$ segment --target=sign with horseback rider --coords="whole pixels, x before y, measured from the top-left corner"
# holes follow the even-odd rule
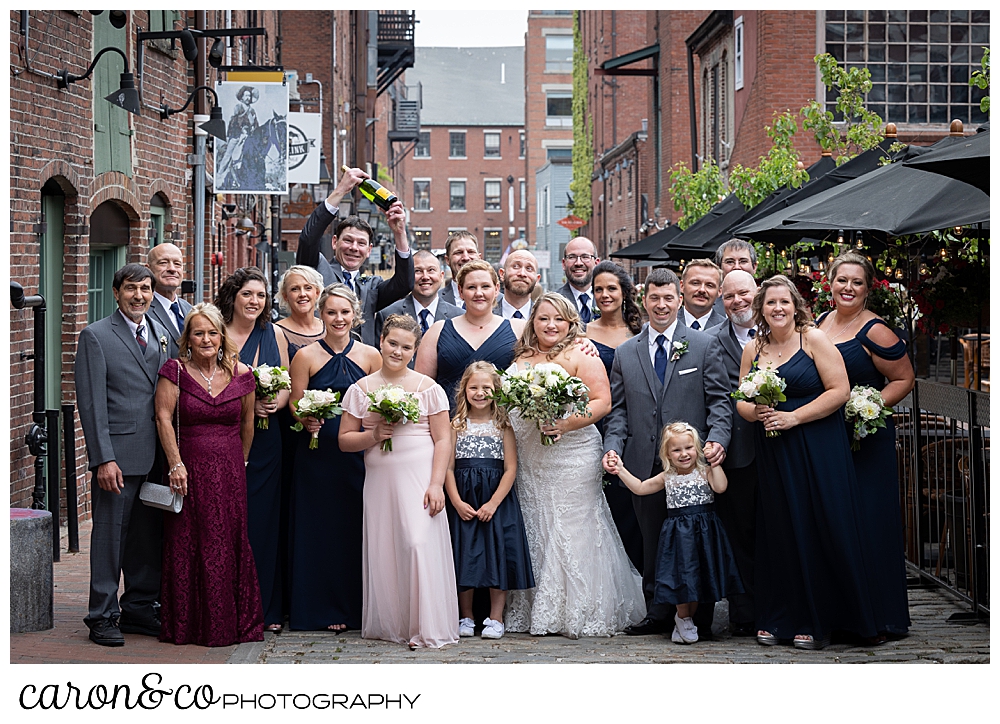
[[[220,82],[216,88],[227,126],[227,138],[225,142],[217,140],[215,149],[214,190],[219,193],[250,194],[285,194],[288,190],[288,86],[279,82]]]

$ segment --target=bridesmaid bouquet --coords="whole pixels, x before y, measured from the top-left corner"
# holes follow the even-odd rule
[[[272,401],[280,390],[291,389],[290,377],[286,367],[282,366],[278,367],[262,364],[252,370],[256,381],[256,396]],[[258,418],[257,427],[261,429],[269,429],[269,417]]]
[[[332,391],[329,388],[323,391],[317,390],[305,390],[301,399],[292,403],[296,413],[300,417],[309,416],[319,419],[328,419],[341,415],[343,411],[340,404],[341,393]],[[312,433],[308,449],[317,449],[319,432]],[[305,428],[300,421],[291,426],[292,430],[298,432]]]
[[[787,399],[784,393],[786,381],[770,369],[760,370],[755,360],[748,374],[741,382],[737,390],[731,393],[731,397],[737,400],[752,402],[772,407],[779,402],[783,402]],[[765,437],[777,437],[780,433],[776,430],[768,430]]]
[[[501,372],[501,389],[494,391],[494,400],[504,408],[518,410],[524,419],[533,420],[540,429],[541,423],[568,417],[574,414],[589,416],[589,389],[579,377],[570,376],[559,364],[543,363],[520,370]],[[541,433],[541,444],[547,446],[555,443],[554,437]]]
[[[855,385],[851,391],[851,395],[845,407],[845,416],[849,424],[853,419],[851,449],[855,451],[860,450],[860,440],[886,426],[886,420],[893,412],[892,408],[886,406],[878,390],[869,386]]]
[[[413,394],[405,392],[403,388],[397,385],[386,384],[367,394],[371,403],[367,411],[381,415],[390,424],[411,422],[416,423],[419,419],[420,413],[418,400]],[[381,442],[380,449],[384,452],[391,452],[393,448],[391,437]]]

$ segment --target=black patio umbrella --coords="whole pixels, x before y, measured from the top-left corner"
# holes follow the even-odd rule
[[[987,222],[990,216],[988,195],[971,185],[938,174],[922,171],[899,161],[879,168],[854,180],[819,194],[789,209],[783,224],[791,233],[830,232],[839,229],[876,232],[876,236],[900,236]]]
[[[703,217],[662,246],[661,250],[648,256],[649,260],[662,260],[672,258],[692,259],[712,256],[720,244],[730,238],[727,229],[742,217],[746,210],[734,194],[730,194],[711,208]]]
[[[681,233],[681,229],[675,225],[671,225],[632,244],[610,254],[611,257],[628,259],[643,260],[648,259],[651,254],[659,250],[668,241]]]
[[[974,186],[989,195],[990,189],[990,135],[988,129],[948,146],[905,162],[907,166],[949,177]]]

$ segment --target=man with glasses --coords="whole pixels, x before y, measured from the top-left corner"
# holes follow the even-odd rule
[[[572,302],[579,313],[584,324],[589,323],[593,317],[593,299],[592,286],[593,269],[600,260],[596,254],[596,248],[591,240],[585,237],[577,237],[569,242],[564,249],[562,265],[568,281],[557,291]]]
[[[375,319],[378,312],[412,292],[414,281],[414,267],[405,230],[405,212],[402,203],[397,201],[384,212],[395,239],[395,272],[388,281],[377,275],[363,276],[360,270],[371,254],[374,232],[368,223],[353,214],[337,224],[332,240],[334,262],[328,261],[320,251],[322,236],[327,227],[339,216],[339,201],[370,175],[360,169],[354,168],[343,173],[336,187],[322,204],[318,205],[307,220],[300,235],[296,263],[314,267],[321,273],[325,286],[338,281],[349,287],[360,299],[364,321],[360,329],[362,343],[378,347]]]
[[[714,262],[721,268],[723,279],[732,271],[739,269],[746,272],[756,279],[757,263],[757,253],[752,244],[739,238],[733,237],[722,245],[716,252]],[[720,293],[713,306],[714,310],[721,315],[726,314]]]

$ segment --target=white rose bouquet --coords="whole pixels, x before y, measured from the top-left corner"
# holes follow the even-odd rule
[[[786,381],[770,369],[760,370],[755,360],[748,374],[741,382],[737,390],[731,393],[731,397],[737,400],[747,401],[772,407],[779,402],[783,402],[787,399],[784,393],[786,386]],[[776,430],[767,430],[766,437],[777,437],[780,433]]]
[[[253,369],[253,373],[256,381],[256,396],[272,401],[280,390],[291,389],[290,376],[285,366],[275,367],[263,364]],[[258,418],[257,427],[261,429],[269,429],[269,417]]]
[[[343,411],[340,404],[341,392],[332,392],[329,388],[323,391],[317,390],[305,390],[301,399],[292,403],[298,417],[310,416],[319,419],[328,419],[341,415]],[[309,445],[309,449],[317,449],[319,431],[313,433]],[[290,428],[295,431],[301,431],[305,428],[301,422],[297,422]]]
[[[845,416],[849,424],[853,421],[852,429],[851,450],[860,450],[860,440],[886,426],[886,420],[893,412],[892,408],[886,406],[878,390],[869,386],[855,385],[851,391],[850,397],[845,406]]]
[[[386,384],[367,394],[371,403],[367,411],[381,415],[390,424],[412,422],[416,423],[419,419],[420,413],[418,400],[413,394],[407,392],[400,386]],[[389,452],[393,449],[391,437],[381,442],[380,449],[385,452]]]
[[[589,389],[579,377],[570,376],[559,364],[543,363],[525,369],[501,373],[501,387],[494,392],[493,400],[509,410],[516,409],[526,419],[535,421],[540,429],[541,423],[569,417],[574,414],[589,417]],[[541,433],[542,445],[554,445],[554,437]]]

